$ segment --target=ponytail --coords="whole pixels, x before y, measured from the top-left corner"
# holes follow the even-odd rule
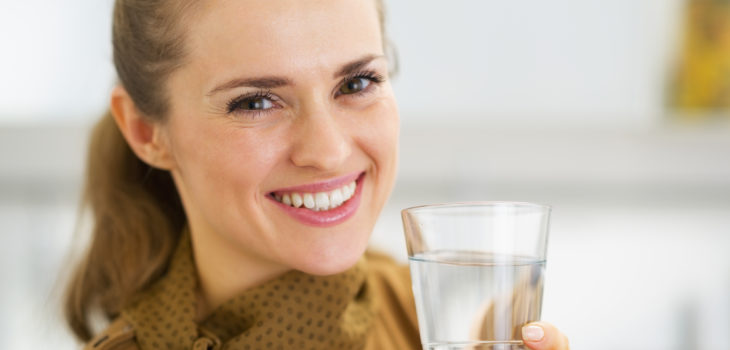
[[[115,123],[111,113],[107,112],[94,128],[90,140],[84,192],[82,199],[82,210],[88,210],[92,219],[91,242],[84,258],[73,273],[67,291],[64,310],[67,321],[75,335],[84,341],[92,337],[89,316],[98,310],[108,319],[115,318],[132,299],[134,294],[148,286],[163,274],[186,220],[179,197],[169,172],[152,168],[137,158],[125,141]]]

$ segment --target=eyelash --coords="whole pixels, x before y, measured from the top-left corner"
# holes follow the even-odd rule
[[[337,92],[339,91],[339,87],[348,82],[354,79],[363,78],[368,80],[372,83],[378,85],[384,82],[385,78],[383,75],[379,74],[372,70],[365,70],[356,72],[346,76],[339,82]],[[356,94],[361,94],[367,92],[368,88],[364,89]]]
[[[239,110],[239,109],[243,103],[250,102],[251,100],[262,99],[274,100],[275,98],[271,91],[268,90],[264,91],[259,91],[252,93],[239,96],[232,99],[226,104],[228,113],[240,112],[245,113],[253,114],[253,116],[257,116],[261,113],[265,113],[267,110]]]
[[[260,91],[235,97],[226,104],[226,109],[228,114],[240,113],[247,114],[254,119],[269,112],[269,109],[259,110],[244,110],[240,109],[242,104],[258,99],[266,99],[274,102],[276,98],[269,90],[264,91]],[[369,80],[372,83],[378,85],[384,82],[385,80],[384,76],[371,70],[364,70],[345,76],[338,84],[335,93],[336,97],[342,96],[339,92],[339,88],[344,84],[354,79],[360,78]],[[370,85],[364,89],[351,95],[360,95],[367,93],[370,89]]]

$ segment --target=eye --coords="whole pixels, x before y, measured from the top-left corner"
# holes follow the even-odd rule
[[[243,107],[242,105],[242,109],[255,110],[260,110],[272,108],[273,104],[270,100],[263,98],[256,98],[245,102]]]
[[[253,98],[248,98],[237,102],[232,108],[234,110],[264,110],[269,109],[273,107],[273,102],[265,97],[257,97]]]
[[[257,93],[253,95],[239,97],[230,101],[227,106],[228,111],[229,113],[240,112],[259,112],[268,110],[275,107],[275,103],[273,101],[273,96],[267,92],[265,93]]]
[[[347,95],[351,95],[354,97],[366,94],[374,89],[380,84],[385,81],[385,77],[372,70],[366,70],[351,74],[344,78],[337,89],[335,96]]]
[[[339,93],[345,95],[354,94],[362,91],[366,89],[372,82],[370,78],[364,77],[356,77],[349,79],[342,84],[339,89]]]

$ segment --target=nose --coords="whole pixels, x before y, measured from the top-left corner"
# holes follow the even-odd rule
[[[296,166],[313,168],[326,171],[337,171],[351,154],[350,136],[338,121],[336,116],[325,103],[313,103],[297,118],[293,148],[291,154],[291,160]]]

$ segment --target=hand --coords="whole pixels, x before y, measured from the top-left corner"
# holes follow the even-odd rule
[[[544,322],[535,322],[527,325],[522,328],[522,335],[525,345],[532,350],[569,350],[568,338],[552,325]]]

